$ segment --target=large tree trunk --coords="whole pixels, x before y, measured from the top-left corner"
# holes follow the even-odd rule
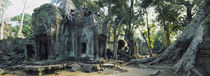
[[[4,35],[3,36],[4,24],[4,8],[2,6],[2,14],[1,27],[0,36],[0,40],[2,40]]]
[[[17,36],[20,38],[24,38],[24,36],[22,32],[23,23],[24,19],[24,15],[27,2],[27,0],[24,0],[24,7],[23,8],[21,20],[19,30]]]
[[[151,49],[150,45],[149,45],[147,40],[146,39],[146,38],[142,32],[141,32],[140,28],[138,28],[143,38],[147,45],[148,50],[150,57],[153,57],[152,49]]]
[[[207,40],[206,35],[210,33],[208,32],[207,31],[209,26],[210,28],[210,0],[207,0],[206,4],[204,4],[202,8],[199,10],[197,14],[188,25],[186,28],[176,41],[171,45],[162,53],[161,54],[151,58],[143,59],[140,61],[137,62],[141,63],[154,64],[162,62],[169,63],[175,63],[172,69],[174,71],[178,74],[186,75],[191,76],[193,75],[198,76],[202,76],[206,74],[203,74],[210,71],[208,71],[204,72],[200,70],[199,66],[197,66],[197,61],[198,57],[197,56],[200,51],[197,46],[205,40]]]
[[[117,60],[117,41],[118,39],[116,33],[117,29],[116,31],[116,24],[113,25],[114,32],[113,35],[114,33],[114,38],[113,51],[114,57],[113,55],[114,58],[113,59]]]
[[[131,56],[132,58],[133,54],[135,45],[136,46],[134,42],[134,30],[133,32],[134,28],[134,24],[133,26],[132,24],[134,13],[134,0],[131,0],[130,4],[129,13],[130,17],[128,18],[130,19],[128,25],[128,26],[125,31],[125,40],[127,41],[129,48],[129,56]]]

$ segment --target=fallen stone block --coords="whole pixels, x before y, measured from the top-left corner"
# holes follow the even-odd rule
[[[36,75],[42,75],[46,73],[52,73],[56,70],[59,70],[64,68],[64,65],[62,64],[58,64],[54,65],[30,65],[24,66],[22,67],[25,72],[32,74],[32,73]]]
[[[0,69],[0,74],[1,76],[4,72],[4,70],[2,69]]]
[[[7,74],[11,71],[7,70],[0,69],[0,76],[3,75]]]
[[[11,57],[4,55],[6,56],[4,56],[0,59],[5,60],[10,60],[11,58]]]
[[[112,63],[106,63],[101,66],[103,67],[111,67],[112,68],[116,66]]]
[[[102,71],[102,70],[99,64],[93,64],[92,71],[96,72],[101,71]]]
[[[71,66],[73,67],[69,70],[72,71],[74,72],[79,70],[81,66],[78,64],[72,64]]]
[[[81,67],[81,71],[84,72],[91,72],[93,67],[91,64],[83,64]]]
[[[160,72],[160,70],[158,70],[154,71],[151,75],[152,76],[157,76]]]

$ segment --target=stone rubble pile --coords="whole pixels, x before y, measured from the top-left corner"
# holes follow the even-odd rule
[[[24,61],[25,57],[24,53],[24,49],[19,47],[12,47],[2,50],[4,52],[0,53],[0,68],[5,68],[9,66],[20,64]]]

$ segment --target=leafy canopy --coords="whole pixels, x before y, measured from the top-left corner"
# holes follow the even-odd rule
[[[31,21],[32,17],[30,14],[26,13],[24,15],[23,25],[22,32],[25,37],[31,37],[32,35]],[[18,33],[19,27],[21,20],[21,18],[22,14],[15,16],[11,18],[11,21],[16,21],[19,23],[14,27],[12,29],[12,33],[13,31],[16,35]]]

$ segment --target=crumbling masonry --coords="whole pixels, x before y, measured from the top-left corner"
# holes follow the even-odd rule
[[[29,41],[26,45],[26,59],[29,60],[34,60],[38,61],[45,60],[55,60],[66,59],[93,60],[97,60],[99,56],[100,57],[104,56],[104,52],[106,47],[106,37],[107,37],[106,33],[104,33],[105,28],[101,25],[99,23],[96,19],[100,17],[99,16],[93,12],[86,9],[80,10],[72,10],[71,15],[71,20],[65,18],[67,18],[64,13],[64,11],[57,7],[53,5],[49,4],[45,4],[35,9],[33,14],[32,17],[32,27],[34,32],[32,40],[33,39],[35,41]]]

